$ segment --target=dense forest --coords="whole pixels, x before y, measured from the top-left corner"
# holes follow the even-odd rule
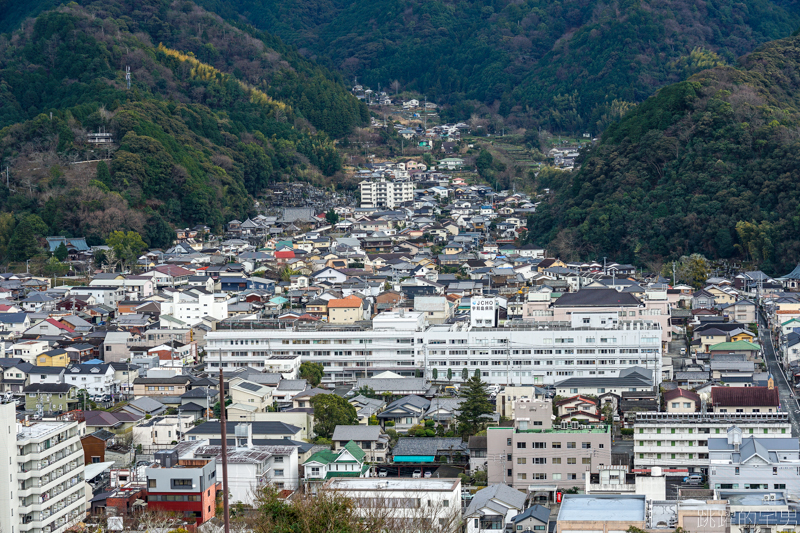
[[[741,59],[737,67],[723,66],[701,72],[684,81],[664,88],[606,131],[599,146],[586,156],[580,171],[572,175],[551,173],[539,177],[540,186],[552,188],[553,194],[530,220],[530,240],[553,243],[556,248],[596,255],[601,252],[637,264],[697,252],[716,258],[752,259],[773,275],[785,274],[800,261],[800,67],[800,37],[793,37],[767,44]]]
[[[277,180],[302,179],[325,184],[343,165],[333,141],[368,121],[367,108],[349,93],[335,74],[312,63],[271,35],[247,28],[236,28],[193,3],[162,0],[102,0],[64,6],[27,20],[21,29],[0,37],[0,154],[3,168],[10,167],[10,182],[0,184],[0,211],[14,213],[9,229],[0,220],[0,253],[12,236],[14,225],[34,215],[45,225],[34,224],[49,234],[86,235],[90,242],[99,242],[115,229],[134,229],[146,236],[151,245],[160,246],[169,241],[169,224],[205,224],[218,227],[230,218],[247,216],[260,192]],[[115,151],[87,142],[88,132],[109,131],[116,142]],[[126,88],[125,68],[131,68],[131,89]]]
[[[464,119],[474,114],[502,116],[506,126],[542,127],[554,132],[600,132],[632,105],[650,96],[658,87],[683,80],[693,72],[732,60],[767,41],[788,36],[800,25],[800,10],[794,2],[695,0],[462,0],[456,2],[437,0],[197,0],[227,18],[243,17],[246,21],[280,36],[310,57],[327,61],[331,67],[372,86],[415,90],[446,105],[444,117]]]

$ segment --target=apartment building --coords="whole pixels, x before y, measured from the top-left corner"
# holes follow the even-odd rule
[[[35,422],[28,424],[16,423],[14,403],[0,404],[0,449],[9,460],[0,462],[0,478],[9,482],[0,483],[0,530],[12,533],[61,533],[85,517],[86,503],[83,450],[79,439],[84,431],[83,423],[75,421],[59,422]]]
[[[237,329],[240,325],[224,322],[207,335],[207,362],[212,369],[222,364],[223,368],[246,366],[262,369],[266,358],[272,356],[300,356],[301,360],[319,362],[325,367],[324,384],[348,383],[389,370],[402,376],[429,375],[435,367],[439,376],[446,376],[451,369],[455,381],[461,380],[464,367],[471,378],[478,370],[484,382],[491,384],[515,385],[528,384],[540,385],[557,383],[571,377],[615,377],[630,366],[639,366],[652,371],[658,385],[661,373],[661,330],[657,322],[622,321],[584,325],[584,313],[574,313],[569,322],[551,324],[542,328],[531,326],[496,328],[473,328],[464,322],[428,326],[422,313],[385,312],[374,317],[371,328],[358,326],[298,325],[288,327],[267,322],[248,322],[247,329]]]
[[[743,435],[742,428],[731,426],[724,437],[709,438],[709,487],[713,489],[783,491],[796,496],[800,490],[800,455],[797,438],[763,438],[752,435]]]
[[[561,488],[585,485],[585,476],[590,472],[597,472],[600,466],[611,464],[611,436],[608,426],[589,426],[570,422],[555,427],[552,423],[552,401],[517,400],[514,411],[516,416],[513,427],[490,427],[487,431],[487,450],[488,484],[502,483],[524,491],[535,485],[556,485]]]
[[[208,316],[219,320],[223,320],[228,317],[228,308],[227,297],[211,294],[202,289],[194,288],[183,291],[176,291],[172,293],[172,299],[161,303],[161,315],[169,315],[186,324],[193,326],[202,322],[203,318]]]
[[[397,206],[406,202],[412,202],[414,198],[414,183],[406,181],[404,182],[398,182],[382,179],[371,181],[363,181],[359,183],[361,198],[361,208],[392,209]]]
[[[745,436],[753,435],[763,439],[791,437],[791,427],[787,413],[689,413],[643,412],[636,414],[634,429],[634,461],[636,468],[662,467],[669,476],[670,469],[688,468],[689,472],[708,473],[709,461],[709,438],[725,437],[728,429],[734,424],[741,429]]]

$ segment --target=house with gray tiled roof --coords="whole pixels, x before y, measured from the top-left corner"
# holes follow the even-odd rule
[[[341,451],[350,441],[355,442],[366,455],[366,460],[370,462],[385,462],[388,451],[388,447],[389,439],[380,426],[360,425],[337,425],[332,436],[332,445],[335,452]]]

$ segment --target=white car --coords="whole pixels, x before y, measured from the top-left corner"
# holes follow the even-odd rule
[[[420,469],[416,469],[413,471],[412,478],[421,478],[422,476],[421,470]]]
[[[432,476],[432,472],[430,471],[426,471],[424,474],[424,478],[431,478]]]
[[[378,477],[387,477],[388,475],[388,473],[386,469],[384,468],[378,470]]]

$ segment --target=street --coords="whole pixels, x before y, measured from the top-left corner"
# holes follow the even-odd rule
[[[769,330],[766,326],[766,322],[763,314],[759,311],[759,336],[764,354],[764,358],[769,372],[772,374],[775,385],[778,389],[781,406],[788,412],[789,418],[792,428],[792,435],[796,437],[800,436],[800,417],[798,414],[798,403],[792,396],[792,389],[777,359]]]

